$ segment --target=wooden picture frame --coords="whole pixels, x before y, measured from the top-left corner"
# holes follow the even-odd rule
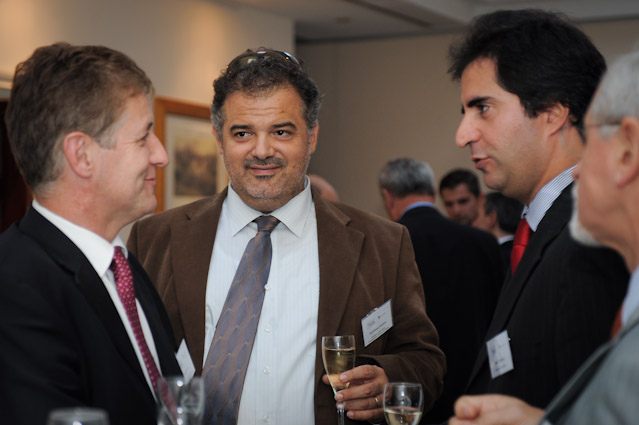
[[[218,151],[216,139],[213,135],[209,106],[201,105],[163,97],[156,97],[154,103],[155,133],[164,145],[169,156],[169,163],[167,167],[157,169],[157,180],[156,195],[158,202],[156,212],[182,205],[214,194],[222,190],[228,183],[223,161]]]

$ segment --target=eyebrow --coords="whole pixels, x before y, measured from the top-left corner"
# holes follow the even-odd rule
[[[467,108],[472,108],[479,104],[483,103],[490,99],[490,97],[488,96],[481,96],[479,97],[475,97],[468,101],[466,105]],[[463,104],[462,103],[461,109],[461,113],[464,114],[465,112],[465,108]]]
[[[237,130],[249,130],[253,128],[249,125],[241,124],[234,124],[236,125],[232,125],[229,129],[230,132]]]
[[[277,123],[272,126],[272,128],[276,129],[286,127],[291,127],[294,129],[296,129],[297,128],[295,124],[293,122],[287,121],[289,122]]]

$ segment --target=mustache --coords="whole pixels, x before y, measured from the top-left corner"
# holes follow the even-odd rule
[[[249,168],[253,166],[273,166],[273,165],[282,167],[287,164],[283,159],[274,157],[263,159],[258,158],[248,159],[244,160],[243,165],[245,168]]]

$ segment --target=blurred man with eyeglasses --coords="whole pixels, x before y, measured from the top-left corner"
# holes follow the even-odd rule
[[[271,232],[272,258],[264,299],[236,417],[229,423],[326,424],[337,423],[336,402],[344,402],[348,421],[382,421],[383,385],[390,380],[420,382],[424,389],[426,410],[440,394],[445,365],[435,329],[425,313],[424,297],[408,231],[404,227],[337,202],[328,201],[310,187],[306,172],[310,157],[317,145],[320,91],[293,56],[267,48],[238,55],[214,83],[215,93],[212,106],[213,129],[231,184],[216,196],[154,216],[134,225],[128,245],[139,257],[158,288],[169,311],[178,340],[185,340],[198,373],[202,373],[220,313],[244,249],[257,230],[252,220],[266,213],[281,221]],[[355,334],[357,359],[356,367],[339,377],[351,386],[334,396],[324,372],[320,343],[321,336]],[[376,335],[369,334],[376,326],[383,331]],[[226,378],[218,375],[210,385]]]
[[[627,273],[619,256],[609,249],[584,247],[570,238],[568,224],[572,209],[572,171],[578,159],[562,147],[561,139],[583,138],[585,110],[605,69],[604,59],[586,35],[559,15],[537,10],[500,11],[478,17],[472,24],[466,36],[450,48],[450,72],[455,80],[461,80],[462,119],[456,134],[456,142],[459,147],[468,147],[476,168],[482,172],[486,186],[524,203],[523,218],[517,229],[511,254],[511,268],[505,280],[483,348],[476,361],[465,392],[472,394],[493,392],[517,396],[535,406],[544,407],[589,355],[608,338],[611,326],[627,285]]]

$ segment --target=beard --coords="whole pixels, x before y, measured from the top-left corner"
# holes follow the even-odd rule
[[[573,239],[582,244],[591,247],[599,247],[603,246],[581,223],[578,216],[578,206],[577,208],[578,200],[578,184],[575,182],[572,189],[573,204],[572,215],[569,224],[570,233]]]

